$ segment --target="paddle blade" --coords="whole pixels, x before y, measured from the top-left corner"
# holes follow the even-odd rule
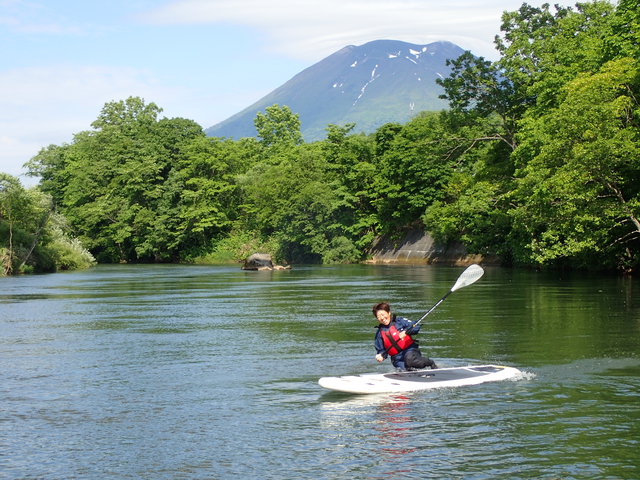
[[[485,271],[480,266],[476,264],[472,264],[462,273],[454,285],[451,289],[451,292],[453,292],[474,283],[482,277]]]

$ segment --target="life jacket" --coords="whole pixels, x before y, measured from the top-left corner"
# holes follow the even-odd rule
[[[381,330],[380,333],[383,341],[383,345],[389,355],[394,356],[407,348],[414,343],[413,339],[407,333],[403,338],[399,338],[400,333],[394,325],[392,325],[386,330]]]

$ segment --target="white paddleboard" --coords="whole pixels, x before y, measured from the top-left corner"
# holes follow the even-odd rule
[[[379,374],[365,374],[335,377],[323,377],[318,380],[319,385],[331,390],[349,393],[360,394],[403,392],[449,387],[455,387],[471,385],[514,378],[523,375],[521,371],[514,367],[490,365],[457,367],[405,372],[398,372]]]

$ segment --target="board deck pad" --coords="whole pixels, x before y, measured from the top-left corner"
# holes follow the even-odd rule
[[[491,366],[474,367],[427,370],[383,374],[388,379],[416,382],[424,382],[447,381],[479,376],[484,376],[488,373],[494,373],[500,371],[501,367]]]
[[[491,365],[474,366],[458,367],[378,374],[366,374],[336,377],[321,377],[318,382],[322,387],[332,390],[350,393],[362,394],[375,393],[403,392],[436,388],[455,387],[478,384],[493,381],[498,381],[516,377],[522,373],[514,367]]]

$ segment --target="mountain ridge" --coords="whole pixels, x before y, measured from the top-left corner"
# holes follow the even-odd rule
[[[438,97],[443,89],[434,82],[438,78],[445,78],[451,70],[446,64],[447,59],[455,59],[465,51],[451,42],[441,41],[423,45],[394,40],[375,40],[359,46],[350,45],[343,48],[305,69],[277,88],[240,112],[205,130],[208,136],[239,138],[256,136],[253,121],[257,113],[274,104],[285,105],[300,117],[302,135],[307,142],[324,139],[326,127],[330,124],[344,125],[348,123],[356,123],[355,131],[370,133],[383,124],[390,122],[404,123],[422,110],[440,110],[447,107],[446,102]]]

